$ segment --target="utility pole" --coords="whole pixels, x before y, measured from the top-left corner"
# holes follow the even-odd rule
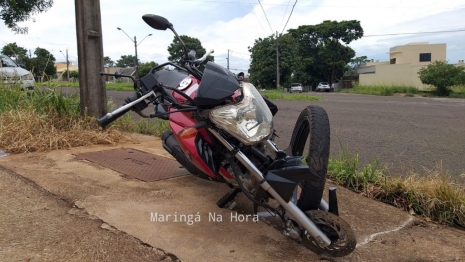
[[[152,36],[152,34],[149,34],[142,39],[138,45],[137,42],[136,36],[134,36],[134,40],[132,40],[132,39],[124,30],[119,27],[117,27],[118,30],[123,31],[123,33],[127,35],[130,40],[134,43],[135,51],[135,56],[136,74],[136,78],[139,78],[139,66],[138,59],[137,46],[141,44],[148,36]]]
[[[107,101],[104,78],[98,74],[103,71],[103,46],[101,21],[100,0],[75,0],[76,28],[78,47],[79,80],[80,94],[80,104],[81,114],[92,116],[97,118],[106,114],[107,108]]]
[[[70,78],[69,69],[69,64],[68,53],[68,49],[66,49],[66,55],[65,59],[66,57],[67,69],[67,80],[69,83],[69,76]],[[64,53],[60,50],[60,51],[62,54]]]
[[[277,73],[276,80],[277,78],[276,84],[277,84],[276,88],[278,89],[280,85],[280,81],[279,66],[279,60],[278,43],[278,31],[276,31],[276,57],[277,69]]]
[[[136,78],[139,78],[139,67],[138,58],[137,47],[137,43],[136,36],[134,36],[134,40],[135,52],[135,56],[136,72]]]
[[[229,55],[229,50],[228,48],[228,52],[227,63],[227,68],[229,71],[229,58],[230,60]]]
[[[67,69],[67,81],[69,81],[70,74],[69,69],[69,64],[68,53],[68,49],[66,49],[66,55]]]

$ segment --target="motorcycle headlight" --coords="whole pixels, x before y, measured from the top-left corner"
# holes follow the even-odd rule
[[[272,114],[262,97],[253,85],[249,83],[243,83],[242,89],[243,95],[243,99],[236,104],[219,107],[210,111],[210,118],[212,122],[216,124],[219,128],[223,129],[238,139],[246,145],[250,145],[259,142],[270,136],[273,128],[272,118]]]

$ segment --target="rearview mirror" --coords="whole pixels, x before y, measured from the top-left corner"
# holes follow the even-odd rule
[[[159,16],[151,14],[147,14],[142,16],[143,19],[148,25],[157,30],[165,30],[169,28],[172,28],[172,25],[166,18]]]

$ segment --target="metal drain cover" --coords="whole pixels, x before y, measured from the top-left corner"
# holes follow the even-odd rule
[[[144,181],[151,182],[176,177],[189,174],[189,172],[185,169],[176,161],[171,159],[130,148],[122,148],[110,150],[82,153],[75,156],[77,160],[87,160],[118,172],[124,174],[125,177],[134,178]]]

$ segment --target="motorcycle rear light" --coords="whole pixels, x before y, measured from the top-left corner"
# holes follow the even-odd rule
[[[198,131],[199,130],[194,127],[187,127],[183,129],[178,134],[181,139],[186,139],[193,138],[197,135]]]

